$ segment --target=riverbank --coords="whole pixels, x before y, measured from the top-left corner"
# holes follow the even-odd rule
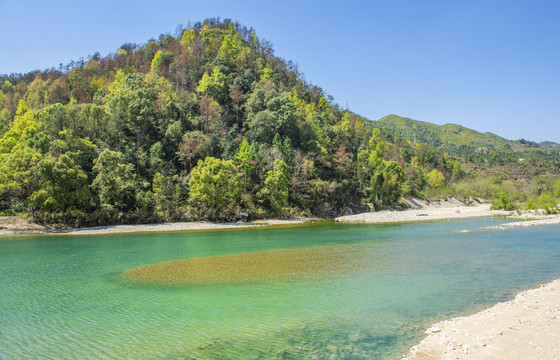
[[[541,225],[560,224],[560,214],[535,214],[535,212],[525,212],[521,214],[515,214],[507,217],[510,219],[517,220],[522,220],[520,221],[512,222],[496,226],[489,227],[485,228],[491,230],[496,229],[505,229],[517,227],[526,227],[530,226]]]
[[[522,292],[517,295],[514,300],[498,304],[490,308],[470,316],[457,318],[440,322],[430,327],[426,332],[427,337],[402,357],[407,360],[450,359],[469,359],[474,360],[493,359],[560,359],[560,279],[535,289]]]
[[[411,222],[422,221],[456,219],[474,217],[501,216],[508,216],[512,214],[512,211],[494,210],[491,209],[491,204],[483,202],[476,202],[470,205],[467,205],[454,198],[434,201],[424,201],[417,199],[410,200],[409,204],[410,208],[406,210],[386,210],[364,213],[353,215],[346,215],[334,219],[339,222],[372,223]]]
[[[468,204],[451,197],[446,199],[426,201],[415,198],[405,199],[405,209],[386,210],[341,216],[333,219],[338,222],[353,223],[381,223],[414,222],[458,219],[476,217],[502,216],[522,221],[495,226],[490,229],[503,229],[513,226],[524,226],[560,223],[560,215],[545,215],[526,212],[520,215],[512,211],[492,210],[490,204],[478,199]],[[19,217],[0,217],[0,236],[46,234],[86,235],[155,232],[210,230],[221,230],[268,226],[290,225],[319,220],[315,218],[283,220],[273,219],[231,223],[215,223],[199,221],[193,222],[184,222],[103,226],[84,228],[62,229],[50,229],[42,225],[31,223]]]
[[[169,232],[211,230],[222,230],[269,226],[278,226],[299,224],[310,221],[315,221],[320,219],[304,219],[282,220],[275,219],[267,220],[260,220],[244,223],[215,223],[198,221],[192,222],[159,223],[153,224],[114,225],[68,229],[50,229],[44,226],[27,222],[21,219],[15,220],[12,216],[4,225],[0,224],[0,236],[27,235],[52,234],[65,235],[86,235],[161,232]],[[334,220],[342,222],[355,222],[359,223],[366,222],[375,223],[408,222],[463,218],[502,215],[502,212],[490,211],[489,206],[478,206],[476,207],[461,207],[441,209],[429,209],[417,210],[413,209],[394,211],[384,211],[339,217]]]
[[[27,234],[35,234],[44,233],[49,230],[44,226],[30,222],[20,217],[16,216],[0,216],[0,236],[4,235]]]
[[[0,225],[0,236],[21,235],[55,234],[60,235],[98,235],[133,233],[166,232],[193,231],[202,230],[224,230],[268,226],[277,226],[299,224],[309,221],[314,221],[319,219],[304,219],[282,220],[275,219],[265,220],[259,220],[246,223],[242,222],[236,223],[214,223],[201,221],[191,222],[158,223],[150,224],[115,225],[55,230],[36,224],[28,223],[21,219],[17,221],[9,220],[14,225],[7,226]]]

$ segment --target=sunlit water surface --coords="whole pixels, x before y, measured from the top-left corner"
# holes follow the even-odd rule
[[[475,219],[447,222],[382,225],[317,224],[294,227],[225,231],[96,236],[43,236],[0,239],[0,359],[387,359],[394,359],[417,341],[428,324],[449,317],[474,311],[482,306],[511,298],[516,292],[560,276],[560,226],[554,225],[506,230],[485,230],[481,228],[505,222],[493,219]],[[120,274],[129,268],[177,259],[281,249],[306,248],[327,245],[334,254],[343,257],[359,253],[359,265],[348,271],[305,279],[283,279],[215,284],[167,285],[127,283]]]

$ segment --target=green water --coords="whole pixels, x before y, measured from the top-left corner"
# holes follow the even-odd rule
[[[137,235],[20,237],[0,240],[0,359],[393,359],[416,342],[428,324],[444,318],[472,311],[478,307],[508,299],[518,291],[560,276],[560,227],[555,225],[509,230],[481,230],[486,226],[498,224],[504,220],[476,219],[449,222],[385,225],[318,224],[284,228]],[[120,280],[119,273],[128,268],[170,260],[231,253],[318,246],[328,245],[343,256],[346,250],[359,248],[364,260],[354,272],[308,280],[186,286],[163,286],[128,284]]]

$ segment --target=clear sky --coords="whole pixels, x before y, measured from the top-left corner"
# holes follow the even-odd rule
[[[178,25],[201,21],[209,17],[230,18],[256,30],[258,36],[270,41],[278,56],[298,64],[307,81],[320,86],[342,106],[373,120],[393,114],[438,124],[455,123],[484,132],[488,131],[510,139],[547,140],[560,142],[560,0],[475,0],[293,1],[158,0],[76,2],[72,1],[0,1],[0,73],[25,72],[53,67],[99,52],[103,55],[114,53],[124,42],[143,43],[164,33],[174,33]]]

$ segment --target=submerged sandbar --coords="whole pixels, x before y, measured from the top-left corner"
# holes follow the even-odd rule
[[[317,247],[275,250],[223,255],[177,260],[137,267],[123,271],[122,276],[126,281],[146,283],[175,284],[206,284],[250,282],[303,279],[330,276],[344,273],[356,268],[361,257],[359,248],[355,246],[326,246]]]

